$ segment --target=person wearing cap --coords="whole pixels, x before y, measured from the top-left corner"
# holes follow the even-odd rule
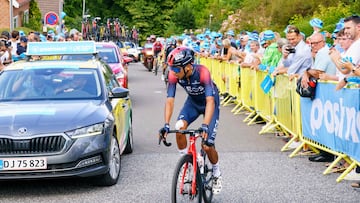
[[[263,32],[263,39],[267,45],[262,58],[261,63],[262,64],[269,68],[270,67],[276,67],[278,64],[282,56],[280,51],[278,50],[278,46],[276,37],[275,33],[271,30],[267,30]]]
[[[22,36],[21,38],[20,36],[20,42],[17,48],[17,50],[16,54],[19,55],[20,55],[26,52],[28,39],[27,38],[26,36]]]
[[[211,57],[217,57],[220,53],[222,49],[222,40],[220,39],[216,39],[211,43],[209,53]]]
[[[235,34],[233,30],[228,30],[226,34],[227,39],[229,39],[232,47],[234,47],[236,50],[237,48],[235,41],[235,37],[234,39],[235,35]]]
[[[344,31],[347,38],[353,41],[349,48],[342,54],[339,51],[332,49],[330,53],[331,57],[335,63],[337,67],[345,76],[341,78],[339,78],[339,82],[336,88],[338,90],[344,87],[348,82],[348,77],[352,77],[359,67],[360,61],[360,56],[359,52],[360,48],[360,16],[354,15],[344,19]],[[359,181],[360,179],[360,173],[359,174]],[[360,168],[359,171],[360,172]]]
[[[240,45],[238,46],[238,50],[245,53],[249,53],[250,51],[250,47],[248,43],[249,41],[249,35],[245,34],[246,35],[241,35],[240,38]]]
[[[323,21],[317,18],[314,18],[310,20],[309,23],[312,27],[313,29],[313,33],[320,33],[320,31],[323,27]]]

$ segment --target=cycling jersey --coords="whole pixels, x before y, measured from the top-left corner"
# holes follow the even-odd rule
[[[209,70],[203,65],[193,65],[193,71],[191,76],[187,79],[177,79],[175,75],[171,71],[169,74],[167,97],[175,97],[177,83],[184,88],[188,95],[188,97],[178,117],[178,120],[186,120],[189,125],[198,118],[198,116],[205,113],[206,103],[206,96],[213,96],[215,101],[215,107],[213,116],[209,126],[208,142],[214,145],[219,118],[219,92],[215,84],[212,80]]]
[[[163,47],[161,43],[159,42],[158,44],[157,42],[153,44],[153,48],[154,52],[160,52],[161,51]]]

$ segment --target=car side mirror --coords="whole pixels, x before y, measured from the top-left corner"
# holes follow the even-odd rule
[[[110,98],[112,99],[113,98],[125,98],[129,96],[129,90],[123,87],[116,87],[111,90],[111,94]]]

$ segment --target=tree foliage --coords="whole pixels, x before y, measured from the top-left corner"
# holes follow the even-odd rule
[[[102,23],[105,23],[107,18],[119,18],[121,22],[130,28],[134,26],[139,30],[140,36],[143,39],[152,34],[163,36],[167,36],[176,34],[180,34],[186,29],[201,29],[209,27],[213,30],[225,31],[229,29],[233,29],[237,32],[244,30],[252,30],[256,29],[260,31],[267,29],[271,29],[275,31],[282,32],[289,23],[297,25],[307,33],[312,31],[308,23],[311,18],[317,17],[323,20],[325,24],[325,29],[333,29],[339,18],[360,11],[360,0],[294,0],[290,1],[286,0],[90,0],[86,0],[86,13],[93,17],[98,16],[102,18]],[[82,4],[83,0],[65,0],[64,11],[68,14],[65,18],[67,27],[81,29]]]
[[[35,0],[31,0],[30,2],[29,9],[29,22],[24,24],[24,26],[37,31],[41,30],[42,26],[42,24],[41,20],[42,16],[40,10],[36,1]]]
[[[190,3],[186,2],[181,2],[177,7],[174,12],[173,18],[172,19],[177,28],[177,31],[180,32],[186,29],[194,29],[196,28],[195,23],[195,19],[194,12],[192,8]]]

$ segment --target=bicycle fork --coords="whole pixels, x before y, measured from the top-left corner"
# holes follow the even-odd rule
[[[197,157],[195,143],[195,137],[191,136],[190,137],[190,146],[188,152],[189,155],[192,155],[192,159],[193,171],[194,176],[192,177],[191,190],[191,196],[194,197],[197,193],[196,194],[196,189],[197,173]],[[181,180],[180,190],[181,194],[183,193],[184,183],[184,178],[188,169],[188,163],[186,163],[185,168],[183,172],[182,181]],[[202,191],[197,191],[200,192]]]

